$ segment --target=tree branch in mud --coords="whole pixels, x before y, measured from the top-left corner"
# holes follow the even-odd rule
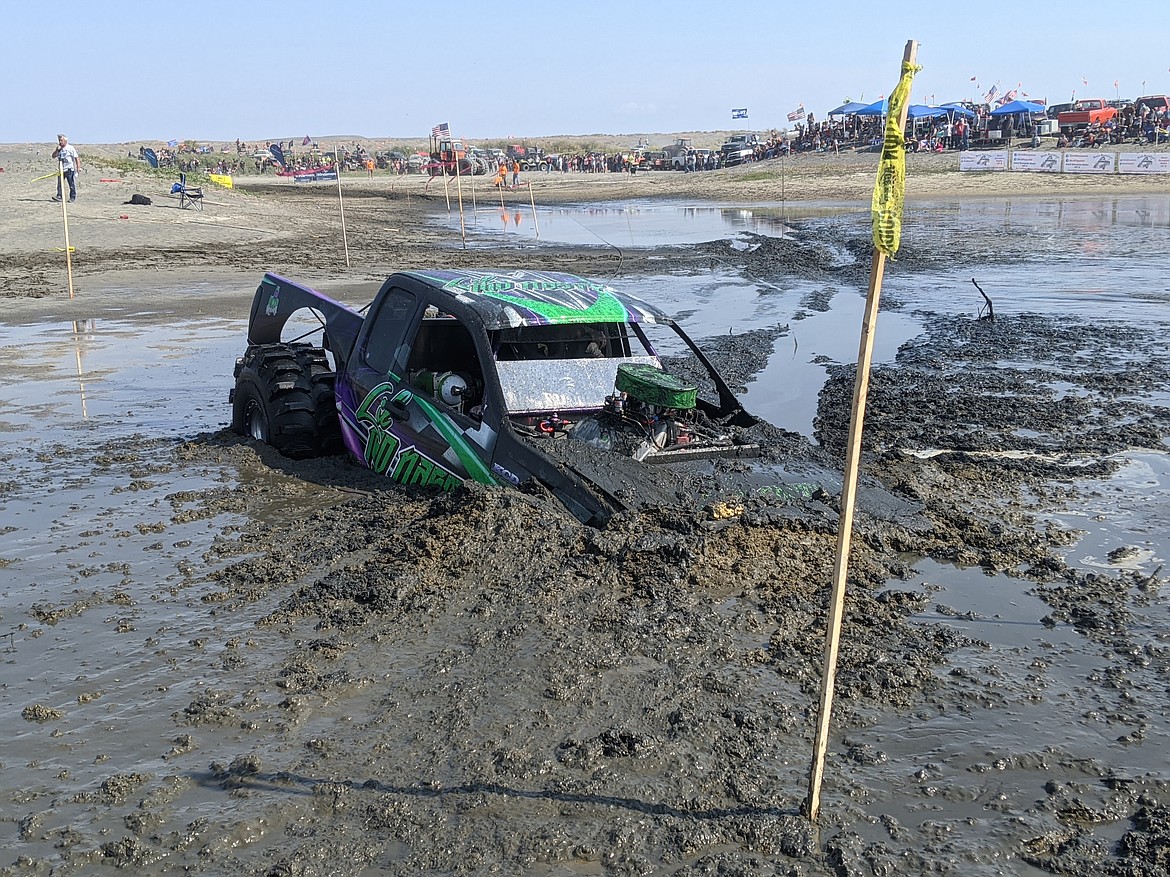
[[[993,304],[991,300],[973,277],[971,281],[974,284],[986,302],[986,315],[984,312],[984,307],[981,307],[977,317],[980,320],[986,319],[992,322],[995,320]]]

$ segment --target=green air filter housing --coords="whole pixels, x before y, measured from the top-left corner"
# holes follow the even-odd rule
[[[618,366],[615,384],[617,390],[627,393],[632,399],[664,408],[686,410],[696,408],[697,388],[685,385],[682,381],[662,370],[649,365],[623,363]]]

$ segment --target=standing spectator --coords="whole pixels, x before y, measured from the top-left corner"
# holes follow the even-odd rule
[[[521,168],[518,158],[514,158],[512,165],[512,180],[511,187],[513,190],[517,189],[519,182],[519,176]]]
[[[77,193],[76,182],[76,174],[80,169],[79,155],[74,147],[68,143],[68,138],[63,134],[58,134],[58,147],[52,152],[52,157],[58,160],[63,175],[69,186],[69,202],[75,202]],[[57,194],[51,199],[58,202],[62,200],[62,190],[61,175],[58,175]]]

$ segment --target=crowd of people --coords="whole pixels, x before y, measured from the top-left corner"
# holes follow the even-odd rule
[[[385,170],[395,174],[434,172],[432,160],[427,153],[372,152],[362,143],[340,144],[326,154],[307,137],[302,140],[251,145],[239,139],[217,151],[210,145],[171,142],[155,151],[158,165],[188,172],[231,174],[265,173],[331,166],[338,160],[345,170]],[[909,121],[906,128],[907,149],[918,152],[939,152],[991,145],[1042,145],[1043,118],[1025,113],[996,116],[989,105],[967,104],[946,115]],[[522,169],[564,173],[632,173],[654,169],[677,169],[686,172],[711,171],[745,159],[741,156],[729,161],[727,153],[710,149],[687,149],[672,153],[641,146],[626,151],[540,154],[538,160],[525,159]],[[832,117],[818,122],[811,112],[789,132],[774,132],[751,146],[751,161],[804,152],[828,152],[860,148],[879,149],[882,141],[884,117],[852,114]],[[1122,106],[1111,119],[1057,134],[1056,148],[1098,147],[1126,143],[1170,143],[1170,120],[1167,109],[1139,105]],[[521,154],[473,150],[489,174],[497,174],[497,185],[516,185]],[[141,147],[138,156],[145,159],[146,147]]]

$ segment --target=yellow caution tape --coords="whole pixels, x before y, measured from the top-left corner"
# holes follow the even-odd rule
[[[882,150],[872,201],[873,247],[892,258],[900,246],[900,232],[905,190],[905,150],[902,108],[908,102],[913,76],[922,67],[903,63],[902,75],[889,100]]]

